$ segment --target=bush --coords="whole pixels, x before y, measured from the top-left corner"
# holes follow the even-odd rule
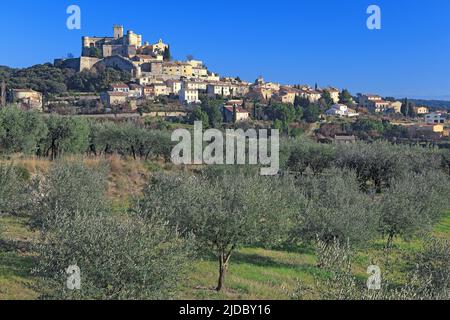
[[[448,241],[430,238],[426,240],[425,249],[415,255],[407,258],[414,266],[406,276],[406,284],[399,285],[396,280],[392,281],[393,272],[388,269],[382,275],[381,290],[368,290],[367,285],[352,273],[355,257],[350,247],[338,242],[329,247],[319,243],[319,259],[325,261],[324,265],[328,276],[326,280],[317,278],[315,291],[319,293],[320,298],[328,300],[446,300],[450,299],[449,277],[450,273],[450,253]],[[298,296],[302,297],[304,293],[304,288],[299,288]]]

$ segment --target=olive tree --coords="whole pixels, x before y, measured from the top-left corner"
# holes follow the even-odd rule
[[[40,278],[46,295],[41,298],[62,299],[93,299],[97,300],[138,299],[166,299],[171,297],[187,267],[188,257],[191,251],[188,239],[180,239],[177,233],[160,221],[154,221],[150,224],[137,217],[115,217],[108,214],[85,215],[74,212],[68,212],[57,221],[57,228],[43,233],[40,243],[36,248],[38,255],[38,265],[34,273]],[[66,285],[69,275],[65,272],[69,266],[76,266],[80,269],[81,290],[70,290]]]
[[[91,152],[97,155],[104,154],[117,154],[123,156],[130,156],[136,159],[138,158],[147,160],[151,158],[163,157],[166,161],[170,160],[171,152],[173,144],[170,136],[168,132],[151,130],[129,123],[123,124],[108,123],[104,124],[91,124]]]
[[[34,204],[31,210],[32,214],[31,223],[33,227],[41,230],[55,228],[59,220],[63,218],[65,214],[73,214],[77,212],[81,214],[95,214],[106,210],[107,204],[105,196],[107,189],[107,173],[108,167],[104,164],[100,164],[99,166],[89,167],[80,161],[59,161],[54,164],[50,171],[35,182],[31,195]]]
[[[319,249],[319,255],[323,255],[323,259],[327,261],[326,266],[328,273],[327,278],[316,278],[315,292],[319,294],[320,298],[329,300],[450,300],[450,253],[448,240],[444,240],[433,238],[426,238],[424,249],[412,255],[408,254],[403,257],[409,261],[412,266],[406,270],[402,283],[398,283],[398,275],[388,267],[383,271],[381,290],[368,290],[366,281],[359,279],[353,272],[355,259],[355,255],[351,248],[336,243],[331,246],[318,245],[322,248],[326,248],[326,253]],[[305,293],[305,288],[300,287],[297,291],[297,297],[302,298]]]
[[[16,107],[12,106],[0,108],[0,150],[6,153],[23,153],[27,155],[32,155],[37,153],[40,140],[44,138],[47,133],[47,128],[42,116],[36,112],[29,111],[29,112],[22,111]]]
[[[286,179],[261,177],[248,174],[225,174],[227,175],[206,176],[202,175],[192,176],[163,176],[155,177],[144,191],[144,197],[136,203],[136,210],[142,214],[147,220],[151,221],[157,217],[167,220],[172,226],[177,227],[183,234],[193,234],[201,253],[208,252],[214,254],[219,264],[219,275],[217,291],[221,291],[224,287],[226,274],[233,254],[240,246],[249,245],[270,240],[273,244],[281,240],[287,231],[294,200],[291,180]]]
[[[17,214],[20,209],[26,205],[27,199],[26,194],[26,190],[27,184],[26,177],[20,174],[18,168],[12,165],[0,164],[0,214]]]
[[[317,143],[306,141],[299,141],[297,145],[291,149],[291,152],[287,164],[288,170],[297,174],[304,174],[307,169],[309,169],[316,174],[333,166],[333,162],[335,158],[335,147],[330,145],[322,145]]]
[[[48,132],[47,136],[42,143],[42,152],[44,156],[49,156],[53,160],[66,153],[71,154],[79,154],[88,151],[90,131],[89,123],[86,119],[74,117],[65,117],[52,115],[46,121]]]
[[[35,272],[46,295],[42,298],[73,299],[160,299],[170,297],[174,291],[186,266],[191,250],[191,242],[188,237],[181,239],[175,229],[170,227],[162,220],[143,221],[139,214],[131,216],[127,215],[117,216],[111,213],[106,196],[106,170],[105,166],[89,167],[80,162],[58,162],[52,170],[44,177],[33,194],[40,197],[35,205],[33,224],[40,232],[41,238],[35,248],[38,264]],[[65,285],[68,277],[65,270],[70,266],[77,266],[81,271],[81,290],[70,291]]]
[[[450,208],[449,205],[450,183],[447,176],[437,171],[429,171],[420,174],[412,173],[408,173],[392,182],[391,188],[382,195],[381,210],[380,228],[383,235],[387,236],[387,248],[391,247],[394,239],[398,236],[408,239],[422,232],[430,231],[434,225],[438,222],[444,212]]]
[[[307,241],[319,240],[331,244],[336,240],[342,243],[349,241],[352,245],[368,243],[376,234],[379,218],[379,212],[374,198],[360,190],[356,173],[346,170],[330,169],[325,171],[320,175],[304,177],[298,181],[301,195],[305,198],[303,205],[299,208],[293,233],[294,236]]]
[[[371,185],[375,191],[380,192],[384,189],[388,188],[391,180],[399,176],[403,172],[403,168],[401,158],[400,147],[394,146],[386,142],[381,141],[370,144],[360,143],[349,145],[342,145],[338,147],[337,152],[336,166],[352,170],[356,172],[363,190],[369,190]]]

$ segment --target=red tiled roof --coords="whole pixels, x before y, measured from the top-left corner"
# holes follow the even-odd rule
[[[239,113],[249,113],[248,111],[243,109],[239,107],[236,107],[236,112]],[[234,107],[232,106],[225,106],[225,109],[230,112],[233,113],[234,111]]]
[[[113,96],[119,96],[126,97],[129,95],[126,93],[120,92],[116,92],[110,91],[109,90],[108,95]]]
[[[125,84],[112,84],[111,87],[114,88],[129,88],[129,86]]]

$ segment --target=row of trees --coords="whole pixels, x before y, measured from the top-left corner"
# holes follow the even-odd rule
[[[150,130],[143,126],[133,123],[99,123],[79,117],[67,117],[52,115],[47,117],[39,113],[22,111],[14,107],[8,107],[0,109],[0,152],[7,154],[18,153],[48,157],[55,159],[64,154],[82,154],[86,153],[97,155],[117,154],[136,158],[147,159],[151,157],[162,157],[169,160],[172,144],[169,132]]]

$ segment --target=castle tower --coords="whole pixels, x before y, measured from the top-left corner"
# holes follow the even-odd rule
[[[114,37],[115,39],[119,39],[123,37],[124,35],[124,30],[123,26],[119,25],[114,25],[113,30],[114,28]]]

